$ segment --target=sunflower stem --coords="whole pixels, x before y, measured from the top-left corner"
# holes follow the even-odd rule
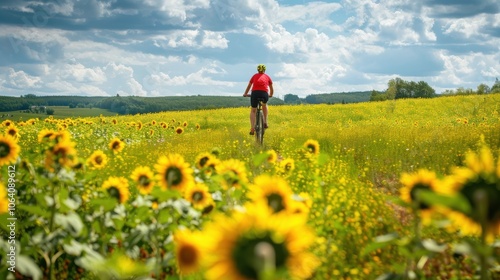
[[[487,194],[482,188],[474,192],[474,199],[477,206],[478,204],[478,215],[481,228],[481,237],[480,250],[478,250],[480,266],[480,280],[488,280],[490,279],[488,271],[489,270],[488,261],[487,239],[488,229],[488,224],[487,220],[488,210],[489,205],[488,204]]]

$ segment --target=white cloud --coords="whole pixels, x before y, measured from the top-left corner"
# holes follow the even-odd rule
[[[67,81],[61,80],[55,80],[57,81],[48,82],[46,85],[48,90],[52,91],[54,93],[62,95],[67,95],[100,96],[110,96],[107,92],[96,86],[84,84],[76,85]]]
[[[480,30],[486,26],[488,22],[487,18],[491,15],[481,14],[472,18],[468,18],[450,19],[443,20],[444,24],[444,29],[443,34],[449,34],[456,33],[461,34],[467,38],[470,38],[476,36],[482,36]]]
[[[62,71],[60,71],[63,77],[71,77],[78,82],[94,83],[98,84],[102,84],[107,80],[106,76],[104,72],[101,68],[97,67],[92,68],[88,68],[78,62],[77,64],[68,64],[63,67]]]
[[[500,54],[491,54],[471,53],[459,56],[450,54],[446,51],[439,51],[439,55],[444,63],[444,69],[439,76],[431,78],[432,80],[442,86],[447,85],[458,87],[462,86],[463,87],[475,88],[480,83],[484,83],[493,80],[500,75],[500,66],[498,62],[500,59]],[[475,82],[464,83],[464,81],[470,81],[475,79]]]
[[[8,72],[9,72],[7,81],[7,85],[17,88],[26,89],[35,88],[39,88],[41,85],[42,80],[40,77],[32,76],[28,74],[21,70],[16,72],[13,68],[9,68]]]
[[[341,9],[343,5],[337,3],[313,2],[302,5],[284,6],[279,7],[278,13],[276,19],[278,23],[292,22],[297,23],[303,25],[311,25],[321,27],[325,27],[333,30],[340,31],[340,27],[334,23],[331,19],[333,13]]]

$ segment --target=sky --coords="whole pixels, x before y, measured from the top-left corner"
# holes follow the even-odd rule
[[[263,63],[272,79],[276,97],[293,94],[303,97],[312,94],[339,92],[386,90],[388,81],[398,77],[406,81],[426,81],[438,94],[448,89],[467,88],[476,89],[480,83],[491,87],[500,76],[500,0],[341,0],[337,1],[273,0],[0,0],[0,95],[17,96],[28,94],[40,95],[121,96],[179,96],[202,95],[235,96],[242,95],[258,64]]]

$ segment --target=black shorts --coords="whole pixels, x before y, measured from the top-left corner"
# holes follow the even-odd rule
[[[269,94],[265,91],[261,90],[251,91],[251,106],[252,108],[256,108],[258,104],[258,99],[260,98],[264,100],[264,103],[267,103],[269,99]]]

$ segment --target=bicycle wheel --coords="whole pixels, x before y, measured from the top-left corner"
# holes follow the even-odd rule
[[[256,121],[255,132],[257,142],[261,145],[263,144],[264,132],[264,119],[263,114],[261,110],[257,110],[256,117]]]

